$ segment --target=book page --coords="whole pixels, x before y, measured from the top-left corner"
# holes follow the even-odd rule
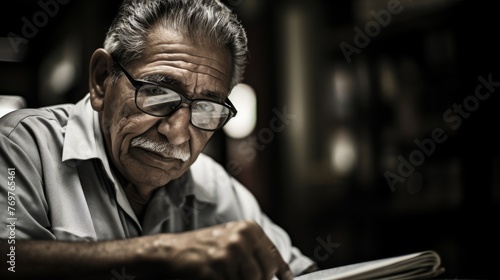
[[[424,251],[400,256],[387,258],[359,263],[333,268],[318,271],[294,278],[297,280],[326,280],[349,279],[372,279],[378,277],[390,278],[392,276],[398,276],[400,280],[404,276],[427,275],[433,276],[442,272],[439,268],[440,264],[440,260],[439,255],[432,251]]]

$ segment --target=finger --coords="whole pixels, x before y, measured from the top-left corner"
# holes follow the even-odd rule
[[[262,279],[262,274],[260,266],[256,260],[252,257],[248,258],[247,258],[245,262],[240,265],[240,277],[237,279],[249,280]]]
[[[260,268],[262,272],[262,277],[264,277],[260,279],[270,279],[277,273],[278,269],[277,265],[277,261],[272,250],[273,249],[269,250],[269,246],[265,246],[260,248],[256,248],[255,255],[255,257],[258,261]]]
[[[250,280],[261,279],[262,275],[258,262],[253,254],[255,242],[252,242],[255,229],[253,225],[246,223],[234,223],[226,226],[227,228],[231,227],[234,231],[228,239],[227,248],[228,251],[232,257],[231,262],[233,264],[232,268],[236,268],[236,274],[231,274],[230,279],[246,279]],[[234,273],[234,269],[229,272]]]
[[[281,280],[293,280],[294,277],[292,271],[291,271],[289,266],[287,263],[283,263],[278,269],[277,273],[276,274],[277,278]]]
[[[275,246],[270,242],[272,241],[267,240],[269,244],[266,246],[261,247],[256,249],[256,257],[259,262],[264,278],[262,279],[270,279],[276,275],[280,279],[293,279],[290,269],[287,263],[282,259],[281,255]]]
[[[238,247],[243,250],[247,260],[241,265],[242,277],[250,279],[264,279],[269,280],[275,275],[287,280],[293,279],[291,272],[287,263],[282,258],[280,253],[259,225],[254,221],[245,223],[239,231],[240,235],[239,235],[245,242],[239,243],[243,247]]]
[[[223,279],[237,279],[238,273],[238,266],[234,259],[235,259],[231,251],[220,250],[212,246],[207,252],[211,261],[211,266],[223,276]]]
[[[267,236],[261,227],[260,227],[254,220],[252,224],[254,227],[253,238],[256,242],[253,248],[254,253],[259,265],[262,272],[262,278],[267,280],[272,278],[276,275],[280,279],[287,279],[285,280],[293,279],[293,275],[287,263],[283,259],[280,253],[274,244]]]

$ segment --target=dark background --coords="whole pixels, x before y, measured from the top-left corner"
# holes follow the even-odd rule
[[[230,139],[221,130],[214,137],[206,151],[226,167],[229,161],[238,163],[242,169],[229,171],[252,191],[271,218],[288,231],[295,245],[325,268],[431,249],[440,253],[446,271],[440,278],[457,279],[494,279],[497,275],[499,232],[497,228],[500,203],[500,162],[498,144],[498,86],[480,88],[483,101],[475,97],[476,89],[481,83],[478,77],[500,82],[498,33],[499,20],[492,1],[401,0],[315,1],[227,0],[227,4],[238,14],[248,33],[251,57],[244,81],[256,90],[258,104],[257,125],[252,135],[245,139]],[[80,100],[88,91],[88,61],[94,49],[101,47],[105,32],[120,1],[69,1],[13,1],[2,8],[0,19],[0,95],[19,95],[25,98],[29,108]],[[277,117],[276,111],[290,115],[284,131],[271,130],[271,121]],[[401,176],[391,189],[385,175],[389,173]],[[252,148],[257,157],[252,161],[238,147]],[[39,3],[58,3],[49,15]],[[433,140],[433,131],[441,131],[446,139],[440,143]],[[397,171],[402,161],[413,162],[411,170]],[[340,47],[348,45],[357,50],[347,58]],[[17,52],[10,39],[15,33],[26,41],[17,41]],[[452,113],[446,119],[443,114],[462,105],[462,114]],[[423,153],[415,141],[427,143],[427,154]],[[400,7],[387,18],[388,6]],[[28,31],[27,22],[38,25]],[[359,30],[365,34],[365,40],[359,38]],[[333,246],[325,248],[321,245],[329,242]]]

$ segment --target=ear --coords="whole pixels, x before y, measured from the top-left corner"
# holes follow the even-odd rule
[[[112,69],[113,61],[110,55],[106,50],[100,48],[95,50],[90,60],[89,75],[89,84],[91,104],[94,110],[99,112],[103,109],[104,99],[106,88],[106,79],[110,76]]]

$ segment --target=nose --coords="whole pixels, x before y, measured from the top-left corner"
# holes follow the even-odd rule
[[[186,107],[182,107],[175,112],[171,115],[162,119],[158,126],[158,131],[166,137],[169,143],[174,145],[178,145],[182,144],[190,139],[190,133],[189,129],[190,121],[190,109]]]

